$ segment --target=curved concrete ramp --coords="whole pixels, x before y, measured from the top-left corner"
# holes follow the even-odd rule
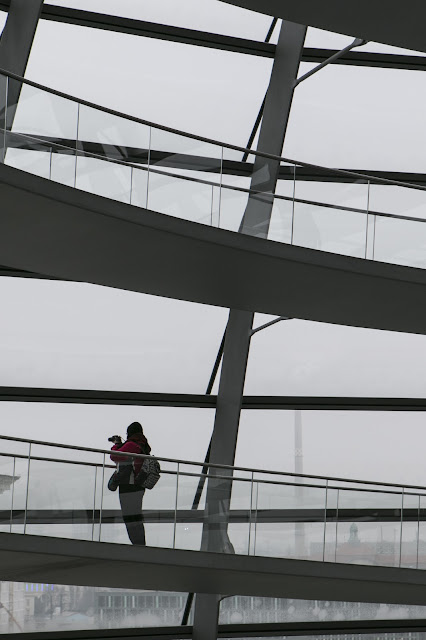
[[[426,582],[426,571],[328,563],[187,551],[92,542],[27,535],[0,533],[0,580],[110,587],[129,589],[152,589],[156,590],[266,596],[272,597],[410,604],[424,605]]]
[[[374,262],[296,247],[213,228],[130,206],[54,183],[0,164],[0,264],[11,269],[22,270],[60,279],[80,281],[196,302],[331,323],[426,334],[426,271]]]
[[[369,40],[420,51],[426,51],[426,41],[424,33],[424,24],[426,20],[426,4],[421,0],[407,0],[403,3],[399,0],[390,0],[386,2],[363,0],[351,0],[345,3],[338,0],[299,0],[292,2],[285,0],[221,0],[230,4],[294,22]]]

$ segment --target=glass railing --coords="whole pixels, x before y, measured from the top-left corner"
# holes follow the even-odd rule
[[[162,470],[160,480],[152,490],[146,490],[143,499],[143,522],[148,546],[320,561],[426,569],[426,488],[396,485],[232,467],[227,467],[182,460],[160,459]],[[0,436],[0,531],[5,532],[124,544],[130,544],[120,508],[119,492],[111,492],[107,485],[115,468],[107,450],[93,449]],[[194,509],[194,497],[201,494],[198,507]],[[137,507],[134,513],[124,513],[137,521]]]
[[[366,175],[324,168],[251,151],[188,134],[112,111],[37,85],[12,74],[0,75],[0,158],[5,164],[62,184],[141,208],[231,231],[238,231],[292,245],[367,259],[426,268],[426,193],[423,187],[381,179]],[[273,194],[268,186],[268,177],[277,171],[279,176],[278,185]],[[249,204],[260,212],[260,221],[247,215]]]

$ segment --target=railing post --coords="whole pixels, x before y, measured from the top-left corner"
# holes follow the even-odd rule
[[[401,499],[401,512],[400,531],[400,535],[399,556],[399,567],[401,567],[402,559],[402,547],[403,527],[403,520],[404,500],[404,488],[402,488]]]
[[[149,127],[149,136],[147,166],[147,173],[146,194],[146,203],[145,208],[148,209],[149,197],[149,189],[150,173],[151,151],[151,149],[152,127]]]
[[[79,130],[80,120],[80,103],[77,103],[77,115],[76,132],[75,153],[75,160],[74,181],[74,188],[76,188],[77,171],[78,153]]]
[[[253,499],[254,479],[254,471],[252,471],[251,474],[250,495],[249,517],[249,521],[248,526],[249,526],[248,533],[248,551],[247,555],[250,556],[251,534],[252,512]]]
[[[103,502],[104,488],[105,466],[105,454],[104,452],[103,457],[102,473],[101,492],[100,514],[99,517],[99,533],[98,540],[100,543],[101,539],[102,517],[103,515]]]
[[[257,480],[256,485],[256,499],[255,510],[254,531],[254,535],[253,554],[255,557],[256,553],[257,532],[258,505],[259,489],[259,483]]]
[[[294,239],[294,234],[295,212],[295,202],[296,180],[296,165],[293,165],[293,186],[292,207],[292,212],[291,229],[291,233],[290,244],[293,245]]]
[[[31,453],[32,443],[29,444],[28,461],[27,475],[26,492],[25,508],[24,515],[24,529],[23,533],[26,534],[27,514],[28,507],[29,489],[30,470],[31,458]]]
[[[328,495],[328,479],[326,480],[325,493],[325,499],[324,520],[324,524],[323,545],[323,556],[322,560],[325,561],[325,556],[326,536],[327,516]]]
[[[93,542],[94,540],[94,535],[95,521],[96,501],[97,480],[97,478],[98,466],[95,466],[95,470],[94,489],[93,503],[92,520],[92,534],[91,538]]]
[[[174,514],[174,521],[173,542],[173,549],[175,549],[176,541],[176,533],[177,521],[178,499],[179,487],[180,467],[180,463],[177,463],[176,485],[175,505]]]
[[[341,490],[337,489],[336,508],[336,517],[335,538],[335,554],[334,561],[337,562],[337,553],[338,535],[338,531],[339,511],[339,495],[340,491]]]
[[[419,559],[419,546],[420,526],[420,518],[421,500],[421,496],[419,493],[418,500],[418,511],[417,532],[417,536],[416,563],[416,569],[418,569]]]
[[[13,517],[14,501],[15,479],[16,463],[16,459],[15,455],[13,459],[12,484],[11,504],[10,521],[10,526],[9,531],[11,534],[12,530]]]
[[[9,83],[9,78],[7,75],[5,78],[6,81],[5,86],[5,96],[4,115],[3,136],[4,134],[3,151],[3,155],[2,159],[3,165],[5,162],[7,147],[7,134],[8,128],[7,130],[8,107]]]
[[[222,145],[221,150],[221,159],[220,172],[219,191],[218,212],[218,228],[220,228],[221,216],[221,209],[222,195],[223,173],[223,169],[224,149]]]

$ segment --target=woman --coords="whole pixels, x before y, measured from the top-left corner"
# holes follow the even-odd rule
[[[111,454],[111,460],[117,464],[128,466],[129,471],[128,476],[128,482],[119,484],[119,497],[123,519],[127,530],[130,541],[135,545],[146,545],[144,526],[142,514],[142,502],[145,491],[146,490],[134,484],[134,477],[140,472],[143,460],[137,458],[132,462],[129,458]],[[112,446],[112,450],[138,454],[149,454],[151,449],[145,436],[140,422],[132,422],[127,429],[127,440],[123,443],[117,443]]]

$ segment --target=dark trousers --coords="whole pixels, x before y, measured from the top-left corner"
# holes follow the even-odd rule
[[[126,526],[129,538],[133,545],[145,545],[146,543],[142,512],[142,502],[145,490],[130,484],[119,485],[119,496],[123,520]]]

